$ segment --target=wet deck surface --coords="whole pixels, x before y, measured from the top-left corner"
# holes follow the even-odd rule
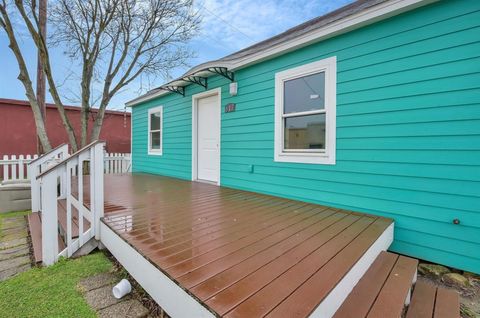
[[[212,311],[221,316],[232,317],[307,317],[393,221],[363,214],[201,183],[185,181],[166,177],[139,174],[135,175],[105,175],[105,223],[179,285]]]

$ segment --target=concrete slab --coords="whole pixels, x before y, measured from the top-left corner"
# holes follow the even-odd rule
[[[9,259],[20,256],[29,255],[30,251],[30,249],[28,245],[20,245],[15,247],[3,250],[0,250],[0,261],[1,261]]]
[[[24,265],[12,268],[2,271],[0,271],[0,282],[12,277],[18,274],[28,270],[31,268],[31,264],[26,264]]]
[[[21,266],[26,264],[30,264],[31,262],[30,257],[28,256],[21,256],[19,257],[13,258],[1,261],[0,262],[0,271],[8,270],[8,269]]]
[[[149,310],[145,307],[137,300],[127,300],[99,311],[99,317],[104,318],[114,318],[121,317],[138,318],[145,317],[149,314]]]
[[[131,296],[127,296],[119,300],[114,297],[112,293],[112,286],[108,285],[100,288],[89,291],[85,294],[85,298],[87,302],[92,308],[96,310],[100,310],[118,303],[125,300],[129,300]]]
[[[8,241],[0,241],[0,250],[2,250],[12,248],[20,245],[24,245],[28,243],[26,236],[25,238],[21,238]]]
[[[22,238],[26,238],[28,236],[28,232],[26,228],[20,228],[18,229],[11,229],[6,231],[2,230],[0,233],[0,240],[3,241],[9,241]]]
[[[4,230],[7,229],[19,227],[26,227],[26,225],[27,225],[25,216],[17,216],[13,217],[9,217],[3,218],[0,222],[0,229]]]
[[[82,292],[85,292],[100,288],[101,287],[108,285],[112,288],[112,284],[116,282],[118,279],[116,276],[110,273],[103,273],[101,274],[96,275],[89,277],[88,277],[79,282],[78,287]]]

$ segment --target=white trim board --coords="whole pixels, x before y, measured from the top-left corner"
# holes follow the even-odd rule
[[[193,317],[204,318],[211,318],[216,316],[204,307],[195,299],[159,270],[119,236],[112,231],[108,226],[101,222],[100,230],[101,232],[101,241],[105,246],[155,301],[172,317],[182,317],[189,318]]]
[[[372,264],[381,252],[387,250],[393,242],[394,232],[394,222],[387,227],[387,228],[354,265],[350,270],[335,287],[324,299],[310,315],[311,318],[329,318],[333,316]]]
[[[217,95],[218,100],[219,122],[219,143],[218,174],[218,178],[217,185],[220,186],[221,161],[221,134],[222,110],[221,87],[213,89],[193,95],[192,96],[192,160],[192,164],[191,169],[192,173],[191,178],[193,182],[198,180],[197,150],[198,136],[197,137],[198,129],[198,101],[199,99]]]
[[[253,54],[230,61],[225,60],[206,62],[191,69],[186,73],[192,73],[203,68],[214,67],[227,67],[229,70],[234,71],[251,65],[300,48],[362,27],[391,17],[416,8],[438,1],[439,0],[391,0],[374,6],[362,11],[326,25],[325,26],[271,47],[262,50]],[[171,92],[160,90],[156,93],[139,98],[134,99],[126,103],[126,106],[131,107],[136,105]]]

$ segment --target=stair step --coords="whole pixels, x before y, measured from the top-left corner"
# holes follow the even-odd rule
[[[33,250],[33,254],[35,263],[42,263],[42,232],[41,217],[41,213],[31,213],[28,217],[28,222],[31,238]],[[58,250],[60,251],[65,250],[66,246],[63,240],[59,234],[58,237]]]
[[[42,230],[41,226],[40,213],[32,213],[28,215],[28,224],[30,231],[31,238],[33,250],[33,254],[35,262],[38,263],[42,261]]]
[[[459,299],[458,293],[452,290],[446,289],[441,287],[437,287],[422,281],[418,281],[415,285],[412,300],[407,312],[406,318],[451,318],[458,318],[460,310]]]
[[[418,260],[388,252],[381,252],[377,258],[349,295],[335,314],[334,317],[338,318],[347,317],[401,317],[405,304],[408,304],[411,290],[411,286],[416,276],[416,272]]]
[[[63,200],[59,200],[57,205],[58,209],[58,221],[61,228],[61,232],[66,236],[67,230],[67,220],[66,201],[64,198]],[[72,238],[78,238],[79,234],[79,214],[76,208],[72,206]],[[84,216],[83,221],[83,232],[90,228],[90,223]]]

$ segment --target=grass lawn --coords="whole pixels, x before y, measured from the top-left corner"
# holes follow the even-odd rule
[[[0,283],[0,317],[96,317],[95,312],[89,307],[76,287],[77,284],[81,279],[98,273],[107,272],[112,269],[112,264],[103,253],[99,252],[76,259],[63,259],[54,265],[48,267],[38,268],[34,268],[17,276]]]

